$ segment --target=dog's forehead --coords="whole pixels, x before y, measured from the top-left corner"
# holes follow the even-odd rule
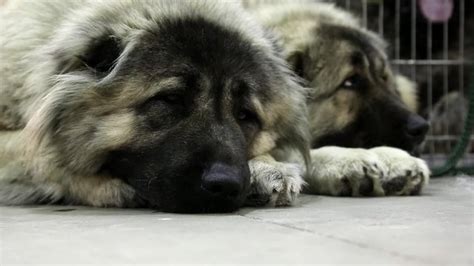
[[[131,62],[138,71],[152,75],[162,75],[168,73],[176,74],[197,72],[216,77],[245,77],[250,78],[258,76],[260,80],[269,73],[266,69],[268,60],[265,53],[258,48],[252,41],[238,32],[198,17],[198,18],[164,20],[153,30],[142,35],[130,57]]]
[[[137,80],[143,85],[162,84],[164,79],[173,80],[171,88],[198,88],[202,90],[225,90],[231,95],[245,94],[257,97],[264,102],[270,99],[270,95],[282,77],[280,72],[276,71],[274,63],[260,47],[237,32],[200,18],[179,19],[164,21],[152,32],[147,31],[138,38],[131,52],[126,57],[119,73],[123,78]],[[153,87],[159,90],[158,86]]]
[[[352,65],[357,66],[363,63],[365,57],[368,61],[367,63],[374,65],[376,67],[383,67],[386,57],[384,50],[384,44],[382,40],[365,30],[347,26],[331,24],[321,24],[317,31],[317,32],[328,46],[332,49],[336,49],[337,57],[344,57],[344,61]]]
[[[361,29],[356,28],[347,26],[330,24],[322,24],[320,27],[320,32],[324,34],[326,37],[339,42],[343,41],[349,43],[367,53],[368,54],[372,53],[376,53],[379,49],[384,47],[376,47],[382,45],[378,40],[375,40],[374,36],[370,35],[368,32]]]

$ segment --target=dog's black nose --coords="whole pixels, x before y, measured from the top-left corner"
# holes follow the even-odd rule
[[[411,114],[408,118],[406,125],[406,133],[408,137],[409,137],[416,142],[422,142],[426,134],[429,129],[429,125],[427,121],[420,116],[415,114]]]
[[[244,186],[242,177],[238,168],[226,164],[220,163],[215,163],[203,174],[201,186],[203,190],[210,194],[211,196],[223,198],[228,199],[233,199],[238,197],[242,192]]]

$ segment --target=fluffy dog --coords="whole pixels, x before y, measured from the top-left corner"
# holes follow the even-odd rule
[[[271,154],[278,150],[293,149],[308,157],[308,136],[304,89],[298,84],[269,38],[238,5],[216,1],[146,1],[120,0],[112,1],[10,1],[0,16],[3,29],[0,38],[0,85],[0,153],[0,202],[4,204],[62,203],[114,207],[148,206],[174,212],[231,211],[242,205],[250,193],[249,204],[264,204],[270,200],[277,205],[290,205],[303,184],[298,166],[275,161]]]
[[[282,4],[271,6],[264,5],[251,8],[254,14],[266,28],[276,34],[284,49],[284,53],[293,70],[306,81],[311,90],[307,102],[309,112],[313,167],[308,176],[311,192],[333,195],[403,195],[418,194],[429,177],[429,170],[424,162],[409,155],[406,151],[411,152],[422,142],[429,127],[427,122],[416,114],[416,96],[414,84],[401,76],[396,77],[390,67],[386,54],[384,41],[372,32],[362,28],[357,19],[350,14],[329,4],[319,3],[308,3],[304,4]],[[381,146],[389,146],[394,148],[387,147],[364,150],[359,148],[371,148]],[[340,146],[354,149],[335,148],[326,146]]]

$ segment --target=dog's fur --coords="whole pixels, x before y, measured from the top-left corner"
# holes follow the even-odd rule
[[[0,37],[0,130],[0,202],[4,204],[62,203],[120,207],[149,206],[168,211],[189,212],[212,211],[231,211],[242,205],[249,193],[249,204],[264,204],[270,201],[277,205],[290,205],[303,184],[299,167],[274,160],[271,154],[286,149],[299,150],[304,158],[309,156],[308,135],[305,103],[305,91],[296,81],[269,37],[238,5],[216,1],[136,1],[132,0],[98,1],[53,1],[10,1],[0,16],[3,31]],[[233,184],[230,190],[219,183],[222,178]]]
[[[421,143],[428,129],[428,123],[416,114],[417,104],[415,84],[407,79],[392,72],[385,51],[386,43],[374,33],[362,28],[358,20],[349,13],[325,3],[263,5],[257,6],[247,3],[253,13],[265,27],[276,35],[284,48],[285,56],[295,72],[307,81],[310,91],[309,98],[307,102],[309,111],[313,166],[307,177],[311,192],[334,195],[403,195],[418,194],[429,177],[428,170],[424,162],[409,155],[398,148],[411,152]],[[396,148],[375,148],[371,150],[364,150],[359,148],[371,148],[380,146],[388,146]],[[329,148],[325,146],[341,146],[355,149]]]

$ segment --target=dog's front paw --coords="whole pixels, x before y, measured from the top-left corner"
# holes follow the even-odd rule
[[[384,163],[380,160],[376,154],[368,150],[336,147],[326,147],[311,151],[312,166],[307,179],[309,186],[310,192],[315,192],[321,194],[339,196],[380,196],[384,195],[381,180],[387,175],[387,169]]]
[[[430,173],[429,168],[423,160],[411,156],[406,152],[399,149],[387,147],[377,147],[370,150],[377,154],[379,159],[386,165],[388,171],[386,176],[382,179],[382,185],[386,195],[418,195],[426,184],[428,184]]]
[[[301,190],[304,183],[302,176],[302,170],[299,165],[290,163],[283,163],[274,161],[270,162],[258,161],[250,161],[249,164],[252,178],[251,189],[246,201],[246,205],[251,206],[262,206],[266,205],[273,206],[289,206],[294,202]]]
[[[375,196],[398,195],[412,195],[419,194],[425,184],[427,184],[429,177],[429,171],[425,162],[420,159],[411,156],[406,152],[396,148],[382,147],[374,148],[370,150],[334,147],[326,147],[311,151],[312,167],[307,176],[310,192],[315,192],[321,194],[340,196]]]

